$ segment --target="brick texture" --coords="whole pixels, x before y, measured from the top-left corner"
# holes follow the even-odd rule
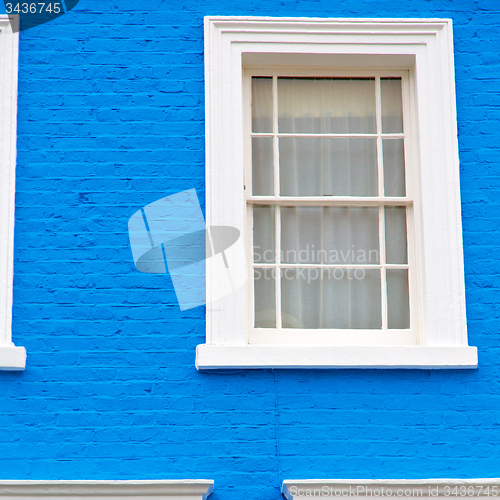
[[[154,0],[150,2],[126,0],[82,0],[70,14],[20,34],[18,138],[13,339],[27,348],[28,360],[25,373],[0,373],[0,479],[140,479],[213,478],[217,487],[212,499],[279,499],[281,479],[324,478],[359,478],[498,477],[500,428],[500,274],[500,149],[498,137],[500,130],[500,2],[489,0],[376,0],[239,0]],[[469,343],[479,347],[479,368],[474,371],[263,371],[203,374],[194,369],[195,345],[204,342],[204,308],[180,312],[169,276],[136,273],[127,237],[127,219],[141,207],[167,195],[194,187],[204,197],[204,114],[203,15],[253,15],[343,17],[450,17],[454,21],[457,97]]]

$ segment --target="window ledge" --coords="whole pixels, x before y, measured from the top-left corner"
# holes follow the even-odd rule
[[[4,497],[8,498],[19,497],[28,500],[39,498],[46,498],[63,497],[69,500],[87,497],[118,499],[124,497],[132,499],[141,499],[145,497],[151,497],[155,499],[192,500],[205,500],[212,493],[214,484],[213,480],[91,480],[47,480],[43,481],[31,480],[0,481],[0,498]]]
[[[6,346],[0,346],[0,370],[4,370],[17,371],[25,369],[26,361],[26,351],[24,347]]]
[[[400,369],[477,369],[477,348],[468,346],[441,346],[437,347],[409,346],[337,346],[333,347],[315,346],[293,346],[225,345],[203,344],[197,346],[196,366],[199,371],[218,369],[232,369],[245,368],[249,369],[280,368],[286,369],[305,368],[333,369],[352,368],[366,369],[375,368]]]

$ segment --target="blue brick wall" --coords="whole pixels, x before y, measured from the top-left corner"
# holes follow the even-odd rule
[[[28,349],[28,363],[25,373],[0,373],[0,479],[107,479],[212,478],[217,482],[213,500],[229,500],[244,496],[250,500],[277,499],[282,478],[358,478],[497,477],[500,463],[500,349],[497,342],[500,329],[500,196],[500,54],[500,2],[492,0],[376,0],[296,0],[177,0],[142,2],[127,0],[82,0],[72,12],[52,22],[20,34],[18,139],[13,340]],[[127,219],[142,206],[167,195],[194,187],[204,195],[204,130],[203,15],[239,15],[377,17],[452,17],[454,26],[469,342],[479,348],[479,368],[475,371],[266,371],[200,374],[194,368],[195,346],[204,342],[204,308],[180,313],[169,277],[140,274],[134,270],[127,234]]]

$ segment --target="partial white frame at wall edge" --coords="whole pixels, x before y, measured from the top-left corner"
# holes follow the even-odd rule
[[[284,480],[282,486],[283,497],[287,500],[311,500],[319,498],[354,498],[358,497],[377,498],[415,498],[420,499],[437,498],[476,497],[485,498],[498,497],[500,493],[500,478],[461,479],[439,478],[437,479],[419,479],[415,480],[393,479],[380,479],[376,480],[358,479],[336,479]]]
[[[16,149],[17,95],[19,34],[13,32],[11,23],[19,22],[16,15],[11,22],[8,15],[0,15],[0,370],[24,370],[26,361],[26,350],[22,347],[16,347],[12,341],[12,329],[13,262],[14,238],[15,184]]]
[[[245,286],[215,302],[211,300],[224,285],[225,276],[218,274],[211,260],[207,259],[207,343],[197,347],[197,369],[202,370],[233,368],[413,368],[428,369],[477,367],[477,348],[468,346],[465,307],[465,295],[453,52],[452,23],[450,19],[330,19],[308,18],[205,17],[206,149],[206,199],[207,226],[235,226],[245,235],[243,78],[243,69],[247,65],[278,64],[315,67],[390,68],[410,71],[411,104],[415,109],[412,126],[417,176],[418,201],[415,205],[416,249],[420,256],[418,306],[419,346],[367,346],[249,345],[247,336]],[[243,255],[238,265],[245,266]]]
[[[196,480],[0,480],[0,500],[35,500],[41,498],[63,498],[67,500],[78,500],[84,497],[89,498],[116,500],[124,498],[131,500],[140,500],[144,498],[172,500],[206,500],[213,491],[214,487],[214,480]]]

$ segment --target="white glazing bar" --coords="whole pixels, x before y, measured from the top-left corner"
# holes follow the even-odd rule
[[[275,197],[279,197],[280,190],[279,187],[279,154],[278,131],[278,113],[277,90],[277,77],[273,76],[272,92],[273,102],[273,137],[274,179],[274,188],[273,192]]]
[[[384,267],[388,269],[408,269],[410,265],[406,264],[386,264],[383,266],[380,264],[367,264],[363,265],[349,264],[319,264],[297,263],[289,264],[291,263],[281,263],[280,266],[281,269],[286,268],[315,268],[348,269],[380,269]],[[253,263],[253,268],[275,268],[277,264],[273,263]]]
[[[416,312],[416,305],[417,291],[413,269],[416,269],[416,256],[414,253],[415,232],[414,223],[414,206],[413,203],[406,207],[406,221],[407,261],[409,266],[408,273],[409,314],[410,328],[415,328]],[[407,139],[403,140],[404,148],[404,165],[406,196],[413,200],[414,196],[413,185],[413,176],[408,173],[414,174],[412,170],[408,170],[412,168],[411,154],[408,154],[409,146]],[[410,124],[409,115],[410,110],[409,93],[409,86],[408,75],[405,77],[401,78],[403,131],[406,135]]]
[[[339,137],[340,138],[376,138],[379,134],[363,133],[279,133],[277,137],[289,137],[294,138],[294,137],[333,138]],[[399,133],[393,133],[389,134],[384,134],[384,139],[385,137],[394,138],[403,138],[405,134]]]
[[[250,136],[249,141],[250,151],[249,155],[250,169],[246,174],[244,191],[245,189],[247,223],[250,230],[247,231],[247,237],[249,240],[249,257],[247,260],[251,263],[248,276],[249,276],[247,287],[248,311],[247,325],[248,331],[255,327],[256,320],[255,301],[255,289],[254,270],[253,270],[255,258],[254,253],[254,231],[253,208],[253,204],[248,203],[248,198],[252,196],[253,192],[253,159],[252,150],[253,146],[252,135],[252,121],[253,103],[252,99],[253,81],[253,77],[249,76],[249,86],[248,93],[250,104],[247,109],[248,115],[246,122],[250,130]]]
[[[378,134],[311,134],[305,134],[294,133],[286,134],[277,134],[278,138],[303,139],[372,139],[376,139]],[[391,134],[384,134],[384,139],[404,139],[406,135],[402,134],[393,133]],[[267,132],[256,132],[251,135],[252,138],[257,137],[257,138],[268,137],[274,137],[274,134]]]
[[[253,204],[275,204],[283,206],[299,206],[303,205],[326,206],[404,206],[408,206],[412,204],[412,200],[408,198],[402,198],[396,197],[390,198],[368,197],[340,197],[330,196],[308,197],[290,197],[254,196],[247,199],[248,203]]]
[[[385,206],[381,204],[379,207],[379,241],[380,253],[381,275],[381,291],[382,325],[382,329],[386,330],[388,325],[387,312],[387,289],[385,265],[386,261],[385,242]],[[378,75],[375,80],[376,104],[377,147],[378,183],[378,190],[379,198],[384,198],[383,156],[382,145],[382,137],[381,94],[381,89],[380,78]],[[384,204],[387,202],[384,199]]]
[[[281,330],[282,326],[281,299],[280,259],[281,241],[281,214],[280,205],[276,204],[275,207],[275,255],[274,259],[275,265],[275,284],[276,324],[276,329]],[[274,197],[279,198],[280,189],[279,154],[278,125],[278,104],[277,77],[275,74],[273,77],[273,150],[274,168]]]
[[[286,138],[306,138],[308,137],[317,138],[376,138],[378,134],[364,133],[278,133],[276,136]],[[403,138],[405,137],[404,133],[385,133],[383,138]],[[254,137],[273,137],[274,133],[252,133],[251,136]]]

